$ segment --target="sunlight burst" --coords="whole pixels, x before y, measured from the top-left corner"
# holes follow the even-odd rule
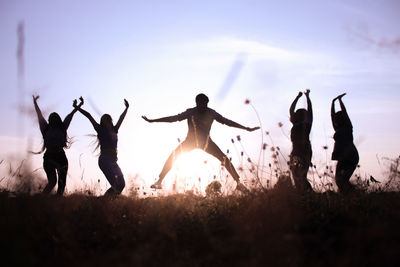
[[[214,177],[218,177],[220,166],[219,162],[214,158],[198,148],[192,151],[182,154],[175,162],[170,178],[165,180],[166,185],[167,188],[171,188],[172,190],[177,192],[182,193],[186,191],[191,190],[195,193],[204,193],[206,186],[214,180]]]

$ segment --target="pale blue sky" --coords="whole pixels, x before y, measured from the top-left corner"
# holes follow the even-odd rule
[[[325,162],[325,154],[321,147],[328,143],[330,155],[333,144],[329,110],[331,99],[342,92],[348,92],[344,100],[353,123],[355,141],[360,153],[360,163],[365,173],[380,177],[380,168],[375,155],[393,157],[398,156],[400,145],[399,137],[400,55],[400,3],[395,1],[9,1],[0,0],[0,62],[1,122],[0,135],[4,144],[10,144],[9,138],[33,136],[40,148],[40,136],[36,121],[31,117],[25,117],[25,132],[18,134],[17,90],[18,86],[16,53],[17,43],[16,29],[19,21],[25,22],[25,106],[32,106],[30,95],[35,92],[41,95],[39,104],[44,111],[57,111],[64,117],[71,109],[72,100],[81,95],[96,104],[102,113],[110,113],[116,121],[123,108],[123,97],[131,101],[131,108],[121,129],[119,146],[121,167],[125,174],[139,173],[148,184],[154,180],[171,150],[177,145],[177,138],[185,138],[186,123],[168,124],[148,124],[141,119],[141,115],[152,117],[176,114],[194,105],[194,97],[199,92],[204,92],[210,96],[210,106],[225,116],[242,124],[257,125],[258,121],[250,107],[243,104],[245,98],[249,98],[259,113],[264,128],[270,130],[276,142],[289,154],[291,144],[276,125],[282,121],[284,133],[289,133],[288,108],[299,90],[310,88],[314,109],[314,123],[311,135],[316,162]],[[84,135],[95,133],[86,119],[77,113],[68,132],[77,139],[70,151],[70,173],[74,174],[73,157],[84,151],[95,177],[102,177],[93,154],[88,148],[91,139]],[[230,139],[239,134],[244,136],[249,150],[256,156],[260,141],[260,133],[249,133],[215,124],[211,135],[223,150],[230,148]],[[225,92],[221,94],[220,89],[235,65],[236,70]],[[98,115],[87,100],[85,108],[98,119]],[[3,148],[3,155],[8,153],[13,148]]]

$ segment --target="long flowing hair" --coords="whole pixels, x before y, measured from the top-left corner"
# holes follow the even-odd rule
[[[63,147],[67,149],[71,147],[72,142],[71,138],[68,137],[67,130],[61,118],[58,113],[54,112],[52,112],[49,116],[48,120],[48,124],[44,130],[43,137],[43,142],[41,150],[38,152],[32,152],[30,153],[37,154],[43,153],[46,148],[45,145],[44,140],[44,136],[46,132],[50,129],[58,129],[62,131],[64,136],[64,143]]]
[[[108,128],[107,125],[110,126],[114,127],[112,117],[108,114],[103,114],[100,120],[100,127]],[[100,142],[98,137],[99,136],[94,134],[90,134],[87,136],[96,137],[96,141],[95,139],[91,144],[91,145],[95,146],[94,151],[92,152],[96,152],[100,147]]]

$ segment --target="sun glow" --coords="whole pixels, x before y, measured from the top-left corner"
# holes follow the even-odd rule
[[[221,173],[225,173],[225,169],[221,169],[221,165],[218,160],[199,149],[197,149],[190,152],[185,153],[178,157],[175,162],[173,168],[167,176],[163,183],[164,188],[180,193],[191,190],[195,193],[204,193],[207,185],[216,179],[220,180]]]

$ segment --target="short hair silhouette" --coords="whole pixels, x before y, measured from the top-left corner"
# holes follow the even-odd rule
[[[307,178],[308,170],[311,164],[312,153],[312,149],[309,136],[311,131],[313,117],[312,112],[312,104],[309,95],[310,91],[307,89],[304,95],[306,96],[307,102],[307,109],[301,108],[295,111],[296,105],[299,99],[303,95],[300,91],[292,103],[289,110],[290,116],[290,120],[293,124],[290,136],[292,143],[292,150],[290,156],[290,168],[296,188],[301,191],[312,191],[312,187]]]
[[[307,118],[308,111],[306,109],[302,108],[301,108],[297,110],[296,111],[294,114],[293,119],[293,123],[299,123],[305,121]]]
[[[253,131],[259,129],[259,127],[254,127],[252,128],[243,126],[222,116],[214,110],[207,107],[209,100],[205,94],[201,93],[196,96],[196,107],[190,108],[183,112],[174,116],[169,116],[156,119],[149,119],[145,116],[141,117],[148,122],[173,122],[187,120],[188,124],[188,132],[186,137],[170,155],[167,159],[156,183],[151,186],[152,188],[159,189],[163,188],[161,184],[164,178],[171,169],[176,157],[177,157],[184,152],[191,151],[196,148],[201,149],[206,152],[217,158],[230,174],[237,183],[236,189],[243,191],[247,191],[246,187],[240,182],[239,175],[236,171],[230,160],[213,141],[209,135],[213,121],[233,127],[249,131]]]
[[[205,94],[201,93],[197,95],[195,101],[196,99],[196,105],[199,106],[207,106],[207,105],[209,101],[209,99]]]
[[[353,127],[342,99],[346,94],[345,93],[333,98],[331,106],[331,117],[332,123],[335,133],[333,137],[335,141],[331,159],[333,160],[337,160],[335,175],[335,180],[339,190],[339,192],[344,193],[352,192],[355,188],[349,181],[359,162],[359,155],[353,141]],[[335,103],[336,99],[339,103],[341,110],[337,112],[335,110]]]

